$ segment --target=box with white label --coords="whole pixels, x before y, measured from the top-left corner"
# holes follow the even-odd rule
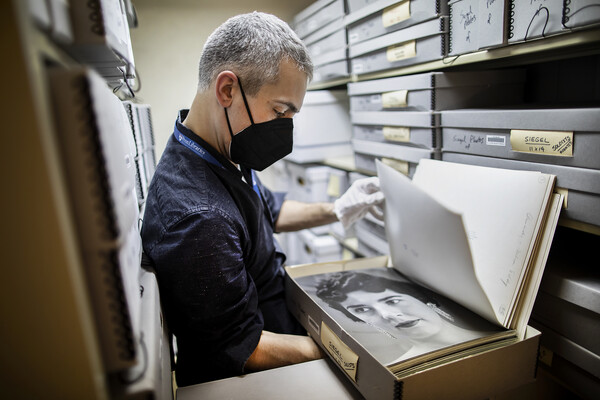
[[[349,54],[351,69],[351,73],[357,75],[418,64],[441,59],[447,54],[447,40],[448,24],[447,17],[442,17],[415,25],[362,42],[349,45]]]
[[[439,124],[439,115],[435,113],[420,111],[415,112],[407,111],[373,112],[364,112],[359,111],[351,113],[351,118],[353,125],[353,138],[355,139],[394,145],[406,145],[429,149],[439,149],[441,146]]]
[[[510,13],[508,39],[508,43],[520,42],[540,38],[559,33],[562,31],[563,6],[564,0],[531,0],[527,1],[509,0]]]
[[[330,22],[337,20],[345,15],[345,7],[344,0],[318,0],[310,5],[294,16],[292,26],[300,38],[304,38],[316,31],[327,26]]]
[[[584,168],[600,169],[600,158],[597,153],[600,146],[600,108],[578,108],[574,109],[496,109],[492,110],[482,109],[441,111],[441,118],[443,151],[462,153]]]
[[[488,398],[493,394],[498,393],[530,383],[535,379],[536,363],[540,336],[540,332],[528,326],[524,336],[511,343],[489,350],[441,363],[434,363],[423,369],[398,378],[369,352],[355,336],[343,329],[332,314],[317,303],[297,281],[301,277],[311,276],[326,272],[357,270],[368,268],[385,268],[389,261],[387,256],[380,256],[343,261],[293,266],[286,267],[286,296],[288,307],[292,313],[302,324],[319,345],[326,349],[339,349],[337,358],[333,358],[346,379],[356,387],[366,399],[442,399]],[[367,335],[369,325],[364,323],[365,327],[358,334]]]
[[[448,15],[448,4],[447,0],[380,0],[367,5],[355,12],[350,13],[346,18],[346,23],[348,26],[348,38],[350,44],[354,44],[392,32],[432,19]]]
[[[350,98],[350,110],[355,111],[390,111],[397,110],[426,111],[443,110],[474,107],[485,107],[515,105],[523,102],[524,96],[525,71],[520,69],[474,71],[462,72],[433,72],[366,81],[348,84],[348,94]]]
[[[481,49],[500,46],[506,44],[507,38],[507,30],[508,2],[504,0],[497,0],[493,1],[483,0],[457,0],[449,2],[449,47],[448,51],[449,55],[458,55],[479,50]]]
[[[380,143],[364,140],[353,139],[352,143],[355,155],[355,166],[357,170],[367,173],[376,174],[375,160],[379,160],[407,176],[412,177],[419,161],[424,158],[429,159],[440,159],[440,154],[438,150],[425,149],[412,146],[401,145],[386,143]]]

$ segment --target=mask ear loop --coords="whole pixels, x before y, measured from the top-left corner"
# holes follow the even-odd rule
[[[246,108],[252,125],[256,125],[255,124],[252,117],[247,100],[243,89],[242,86],[240,78],[238,76],[238,83],[240,87],[241,92],[243,99]]]

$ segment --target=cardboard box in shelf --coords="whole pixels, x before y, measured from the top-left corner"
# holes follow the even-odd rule
[[[481,108],[495,106],[516,105],[523,102],[524,96],[525,70],[517,69],[504,70],[473,71],[465,72],[432,72],[352,83],[348,83],[348,94],[350,98],[350,109],[354,111],[384,111],[397,110],[420,111],[434,111],[475,107]]]
[[[344,0],[318,0],[297,14],[293,19],[292,26],[300,38],[304,38],[316,31],[325,27],[330,23],[344,16],[345,14],[345,9]]]
[[[315,84],[319,83],[332,81],[338,79],[348,78],[350,74],[349,71],[349,63],[347,59],[345,59],[322,65],[315,66],[313,72],[313,79],[311,84]]]
[[[404,145],[400,144],[380,143],[354,139],[352,142],[355,153],[368,154],[380,157],[399,160],[404,160],[411,163],[417,163],[422,159],[434,159],[439,158],[439,154],[436,150],[420,148],[413,146]]]
[[[600,384],[600,356],[592,352],[553,330],[549,327],[533,318],[530,320],[530,325],[542,333],[541,345],[575,365],[594,377],[597,385]]]
[[[375,38],[356,44],[350,44],[349,55],[352,73],[357,75],[418,64],[441,59],[447,54],[447,40],[448,24],[447,17],[441,17],[409,27]]]
[[[493,2],[485,0],[458,0],[449,2],[449,43],[448,54],[452,56],[475,51],[481,49],[501,46],[506,44],[507,40],[507,27],[508,9],[510,1],[504,0],[497,0]]]
[[[359,171],[373,175],[377,175],[376,164],[377,159],[406,175],[410,177],[414,175],[416,168],[416,163],[394,158],[389,158],[368,154],[363,154],[355,150],[354,154],[355,160],[355,168]]]
[[[115,73],[107,69],[111,67],[122,67],[128,64],[134,66],[134,60],[128,23],[127,18],[122,9],[119,1],[100,1],[101,10],[94,10],[98,3],[80,2],[70,2],[69,8],[73,39],[66,49],[77,61],[88,64],[93,65],[113,77]]]
[[[329,62],[336,61],[347,58],[347,44],[346,31],[343,23],[343,19],[340,19],[330,24],[325,28],[318,31],[309,37],[303,40],[306,45],[315,66],[326,64],[327,62],[321,61],[319,60],[327,60],[328,56],[331,60]],[[326,56],[329,54],[336,54],[341,53],[342,58],[337,58],[332,55]]]
[[[298,238],[301,242],[299,258],[300,262],[304,264],[309,263],[316,263],[340,260],[342,257],[342,246],[334,237],[328,234],[318,235],[309,230],[302,230],[298,232]]]
[[[362,7],[346,16],[346,23],[348,27],[348,43],[353,44],[377,37],[429,20],[442,16],[448,15],[448,9],[447,0],[416,0],[408,1],[404,0],[400,1],[396,0],[379,0],[371,3]]]
[[[339,144],[348,142],[350,140],[351,130],[349,111],[349,100],[345,90],[314,90],[306,93],[301,112],[294,117],[294,148],[330,144]]]
[[[446,399],[485,398],[534,381],[535,375],[540,332],[528,326],[525,335],[514,342],[495,349],[486,351],[423,370],[398,379],[390,371],[363,348],[361,344],[345,332],[332,317],[316,304],[304,290],[296,283],[295,279],[320,273],[378,267],[385,268],[389,259],[385,256],[374,258],[365,258],[347,261],[286,267],[286,292],[289,309],[317,341],[320,345],[324,346],[320,339],[323,322],[343,344],[350,347],[358,357],[358,366],[355,380],[348,378],[361,393],[368,399],[396,398],[397,393],[402,393],[402,399]]]
[[[543,37],[562,32],[563,0],[545,0],[542,5],[538,2],[516,1],[511,1],[509,6],[510,17],[509,22],[508,43],[520,42]]]
[[[441,111],[441,117],[443,150],[453,152],[510,159],[585,168],[600,169],[600,158],[596,152],[600,145],[600,108],[548,109],[480,109]]]
[[[441,158],[445,161],[501,168],[536,171],[557,175],[556,187],[565,195],[565,200],[561,214],[561,219],[564,218],[600,227],[600,170],[523,161],[471,155],[446,151],[442,151]]]
[[[353,136],[354,140],[360,140],[376,142],[393,146],[406,145],[423,149],[436,150],[441,147],[441,134],[439,128],[439,115],[430,112],[418,111],[389,111],[385,112],[377,111],[350,112],[353,126]]]
[[[600,8],[595,0],[571,0],[569,1],[565,1],[563,9],[563,25],[565,29],[569,29],[585,27],[589,25],[600,23]]]

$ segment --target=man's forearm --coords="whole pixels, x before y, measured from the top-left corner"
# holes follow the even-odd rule
[[[310,337],[296,335],[278,334],[267,331],[263,331],[257,347],[245,364],[245,368],[249,371],[257,371],[269,369],[318,359],[323,357],[320,349]]]
[[[275,227],[277,232],[284,232],[295,231],[303,229],[310,228],[327,224],[338,221],[334,211],[333,203],[328,203],[324,202],[318,203],[305,203],[292,200],[286,200],[282,205]]]

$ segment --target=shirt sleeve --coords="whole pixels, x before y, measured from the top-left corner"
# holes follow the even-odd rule
[[[239,375],[244,373],[244,364],[257,346],[263,327],[263,318],[258,306],[257,290],[245,267],[243,256],[247,235],[245,227],[218,209],[209,209],[189,215],[168,229],[160,244],[160,254],[150,254],[154,260],[168,324],[176,336],[181,355],[177,360],[184,365],[193,365],[186,370],[193,370],[209,379],[216,379],[221,376]]]

